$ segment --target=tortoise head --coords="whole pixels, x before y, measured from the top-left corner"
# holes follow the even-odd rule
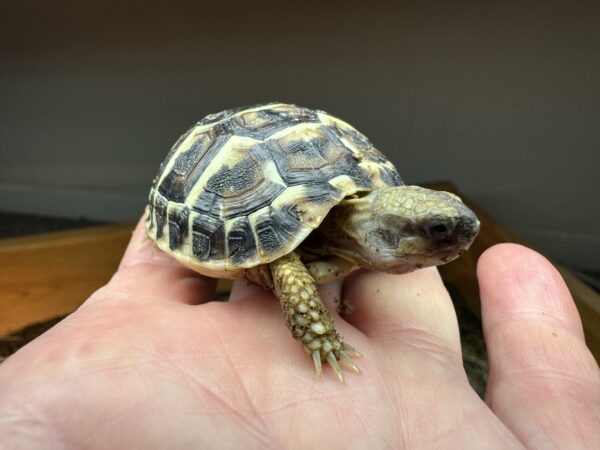
[[[374,191],[363,197],[345,200],[331,211],[326,224],[332,230],[326,232],[329,245],[334,254],[353,261],[363,267],[393,273],[405,273],[424,267],[444,264],[458,257],[467,250],[479,231],[479,221],[473,212],[455,195],[447,192],[435,191],[415,186],[397,186]]]

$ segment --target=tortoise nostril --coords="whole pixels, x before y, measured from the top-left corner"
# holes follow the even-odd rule
[[[454,229],[454,224],[449,220],[436,219],[432,219],[423,223],[421,226],[425,234],[431,239],[436,241],[440,241],[449,240],[452,236]]]

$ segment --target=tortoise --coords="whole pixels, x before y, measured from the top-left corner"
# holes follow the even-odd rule
[[[405,185],[393,164],[362,134],[347,123],[323,111],[282,103],[269,103],[247,108],[232,109],[206,116],[180,137],[170,150],[151,186],[145,224],[147,233],[159,248],[187,267],[210,277],[236,279],[242,278],[273,291],[280,303],[290,332],[312,358],[317,374],[321,374],[323,364],[328,363],[343,383],[339,360],[360,373],[351,356],[358,354],[336,331],[332,318],[319,297],[317,285],[344,276],[358,268],[394,273],[403,273],[451,261],[466,251],[478,232],[479,222],[473,212],[454,194]]]

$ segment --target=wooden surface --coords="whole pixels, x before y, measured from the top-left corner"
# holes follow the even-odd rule
[[[70,313],[78,307],[89,295],[108,281],[116,269],[133,229],[133,225],[112,225],[108,226],[91,227],[73,231],[57,232],[21,238],[0,239],[0,336],[10,333],[27,325]],[[458,192],[466,203],[475,211],[481,221],[481,232],[469,251],[459,259],[440,268],[443,275],[460,293],[466,300],[469,308],[476,313],[480,313],[478,288],[475,273],[476,262],[480,254],[492,245],[502,242],[522,242],[513,232],[498,223],[488,214]],[[574,297],[581,316],[588,344],[598,361],[600,361],[600,295],[565,269],[558,266]],[[457,192],[454,185],[444,182],[426,185],[431,188]],[[230,282],[223,280],[218,284],[218,291],[223,292],[229,288]]]
[[[135,224],[87,227],[75,230],[47,233],[25,237],[0,239],[0,337],[29,325],[71,313],[96,290],[108,282],[118,265],[133,231]],[[219,280],[216,292],[223,293],[229,290],[231,284],[226,280]]]
[[[30,324],[70,313],[78,307],[89,295],[108,281],[116,269],[133,229],[133,225],[109,225],[69,231],[48,233],[28,237],[0,239],[0,335],[4,335]]]

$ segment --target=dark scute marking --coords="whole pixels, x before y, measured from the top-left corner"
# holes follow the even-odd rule
[[[387,184],[391,186],[396,186],[404,184],[400,176],[396,171],[391,169],[384,166],[379,166],[379,174],[382,180]]]
[[[185,185],[186,192],[190,192],[193,188],[208,165],[223,146],[228,141],[231,136],[230,134],[220,134],[214,130],[209,130],[203,135],[207,135],[209,139],[201,157],[187,178]]]
[[[275,251],[282,247],[284,243],[295,238],[301,227],[300,223],[284,212],[270,207],[267,213],[262,216],[258,221],[256,225],[256,233],[259,240],[259,244],[262,249],[270,253]]]
[[[290,105],[274,105],[273,107],[259,110],[251,110],[239,115],[233,120],[235,133],[236,135],[251,137],[258,140],[263,140],[283,129],[300,123],[311,122],[318,122],[318,117],[315,111]]]
[[[247,217],[242,217],[234,223],[229,232],[228,239],[228,255],[231,259],[234,265],[239,265],[255,257],[257,251],[255,239],[249,222]]]
[[[223,259],[225,256],[225,240],[224,223],[212,234],[210,241],[210,257],[213,259]]]
[[[198,163],[201,157],[207,149],[209,139],[207,135],[201,135],[187,150],[178,154],[170,171],[163,179],[159,187],[159,191],[167,198],[176,202],[183,202],[187,194],[186,187],[186,180],[190,173]]]
[[[187,207],[184,206],[177,209],[171,209],[169,213],[169,248],[172,250],[178,249],[188,233],[188,225],[189,211]]]
[[[300,223],[284,211],[280,211],[273,208],[269,208],[267,213],[262,216],[258,221],[256,225],[256,234],[258,237],[260,247],[264,250],[269,253],[276,251],[282,247],[284,243],[294,239],[298,234],[301,227]]]
[[[264,178],[258,162],[249,153],[245,158],[240,161],[231,168],[224,164],[218,172],[209,179],[206,185],[206,190],[225,198],[238,196],[253,187]]]
[[[261,248],[268,252],[273,252],[280,248],[283,244],[281,236],[279,236],[274,228],[270,222],[262,222],[257,225],[257,234],[260,244]]]
[[[184,201],[186,193],[185,190],[185,178],[172,172],[170,172],[163,180],[159,187],[159,192],[167,198],[173,201],[180,203]]]
[[[372,148],[372,144],[367,137],[353,128],[341,127],[333,126],[335,127],[331,127],[335,134],[341,138],[346,138],[355,145],[358,149],[365,150]]]
[[[188,129],[185,133],[181,135],[173,145],[167,155],[163,161],[160,166],[159,173],[162,173],[165,167],[171,159],[176,151],[177,151],[182,142],[189,136],[196,126],[194,125]]]
[[[282,237],[283,241],[285,242],[296,237],[301,227],[300,223],[284,212],[273,208],[270,208],[272,226],[276,231],[278,235]]]
[[[342,191],[337,188],[326,182],[324,183],[310,185],[305,193],[307,202],[313,202],[319,204],[335,204],[339,202],[345,195]]]
[[[218,199],[214,205],[220,209],[223,219],[228,219],[244,215],[248,215],[257,210],[272,203],[286,188],[270,181],[265,181],[255,188],[238,197],[233,197],[222,199]]]
[[[371,149],[364,150],[363,154],[365,158],[371,161],[382,164],[388,162],[388,159],[378,150],[374,147],[369,148]]]
[[[347,139],[357,147],[361,151],[364,158],[371,161],[382,164],[387,162],[388,160],[381,152],[374,147],[367,137],[353,128],[331,126],[333,127],[327,127],[333,131],[338,137]]]
[[[298,204],[294,203],[292,204],[284,204],[280,206],[280,209],[282,213],[286,214],[294,221],[301,222],[302,217],[299,211],[299,209]]]
[[[220,204],[217,204],[218,196],[211,192],[204,190],[196,199],[192,207],[193,210],[199,213],[208,215],[216,219],[221,219],[221,209]]]
[[[214,133],[217,139],[222,136],[226,136],[228,137],[234,134],[234,126],[230,119],[225,121],[221,122],[214,125],[211,131]]]
[[[340,160],[344,160],[355,162],[356,160],[352,151],[346,147],[330,127],[322,126],[321,130],[327,141],[327,145],[323,146],[322,150],[322,154],[325,159],[332,164],[338,164]]]
[[[195,258],[199,261],[205,261],[208,259],[210,250],[210,239],[203,234],[198,233],[194,232],[192,238],[192,251]]]
[[[157,227],[156,238],[159,239],[163,236],[163,228],[166,221],[167,206],[167,202],[160,194],[155,195],[154,208],[156,224]]]
[[[345,147],[337,138],[334,140],[326,134],[308,139],[299,139],[289,142],[269,141],[267,145],[281,177],[290,185],[317,183],[330,180],[339,175],[348,173],[357,163],[351,151]]]
[[[248,215],[272,203],[286,188],[270,181],[265,181],[253,189],[249,190],[242,195],[234,197],[223,198],[207,190],[203,191],[195,201],[192,209],[197,212],[208,215],[213,218],[227,220],[244,215]]]
[[[193,218],[192,227],[192,251],[194,256],[200,261],[205,261],[210,258],[219,259],[223,259],[225,254],[224,225],[222,221],[205,216],[197,216]]]
[[[369,190],[373,189],[373,182],[368,171],[359,165],[357,165],[350,170],[349,169],[348,175],[352,178],[356,185],[359,190]]]
[[[202,149],[206,146],[206,142],[207,138],[205,135],[201,135],[190,147],[189,149],[181,153],[177,156],[173,165],[172,170],[176,173],[180,175],[184,175],[188,173],[195,165],[198,161],[199,156]]]

